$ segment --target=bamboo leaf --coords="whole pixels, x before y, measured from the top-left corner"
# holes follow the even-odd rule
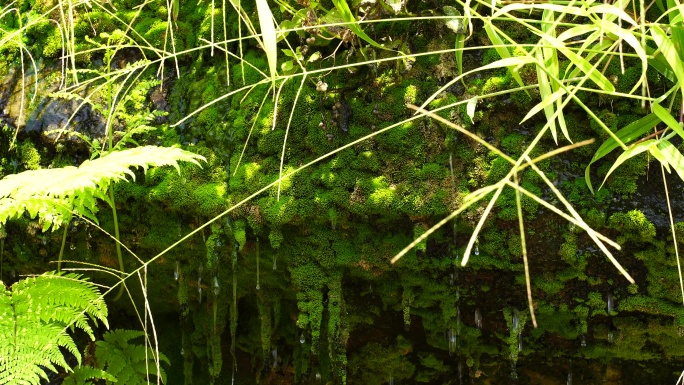
[[[654,127],[661,121],[656,114],[652,113],[636,121],[631,123],[622,129],[615,133],[619,140],[624,143],[628,143],[640,137]],[[590,169],[591,165],[604,157],[618,147],[621,145],[611,137],[604,142],[595,153],[585,170],[585,182],[592,193],[594,192],[591,184],[590,173]]]
[[[548,100],[552,99],[552,92],[549,80],[547,74],[542,67],[543,63],[543,52],[537,51],[536,55],[539,61],[536,67],[540,96],[543,103]],[[558,143],[557,136],[556,121],[554,118],[554,108],[553,103],[548,103],[543,106],[544,113],[548,122],[550,130],[552,134],[555,143]],[[551,101],[555,103],[555,100]]]
[[[626,161],[639,154],[649,150],[650,146],[656,142],[656,140],[652,139],[638,144],[632,147],[625,151],[618,157],[609,170],[604,178],[603,182],[599,188],[600,189],[614,170],[618,168],[622,164]]]
[[[561,97],[566,94],[565,90],[560,90],[550,95],[548,95],[549,90],[546,86],[546,91],[542,91],[541,82],[540,80],[540,90],[541,102],[534,106],[521,121],[520,124],[526,121],[543,109],[546,110],[547,107],[551,106]],[[551,109],[551,116],[553,116],[553,110]],[[548,80],[545,80],[546,85],[548,85]],[[552,129],[555,133],[555,129],[553,126]],[[548,119],[549,115],[546,114]]]
[[[684,88],[680,87],[684,84],[684,65],[673,43],[662,29],[656,25],[651,26],[651,34],[660,51],[674,73],[681,90],[684,98]]]
[[[503,40],[493,27],[490,20],[485,20],[485,30],[488,36],[491,41],[495,46],[494,48],[502,59],[507,59],[512,58],[512,56]],[[508,69],[519,86],[524,87],[524,82],[516,69],[513,65],[507,67]]]
[[[662,153],[667,160],[667,161],[675,170],[681,179],[684,180],[684,157],[681,153],[673,144],[666,140],[663,140],[658,143],[658,148]]]
[[[261,31],[263,42],[263,48],[265,52],[269,66],[270,74],[272,81],[272,85],[275,90],[275,82],[277,74],[277,38],[275,25],[273,20],[273,16],[266,0],[256,0],[257,9]]]
[[[682,138],[684,138],[684,130],[678,122],[672,116],[669,111],[664,108],[657,103],[653,103],[653,111],[658,117],[661,120],[671,129],[675,132]]]

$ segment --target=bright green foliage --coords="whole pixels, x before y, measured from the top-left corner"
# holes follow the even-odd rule
[[[94,368],[90,366],[79,366],[74,368],[72,373],[69,374],[64,380],[63,385],[73,385],[94,384],[98,383],[89,380],[104,380],[110,382],[116,382],[117,378],[106,372],[100,369]]]
[[[170,365],[170,361],[164,354],[156,352],[152,347],[131,343],[133,339],[143,337],[145,333],[138,331],[117,329],[105,333],[102,340],[96,342],[95,354],[98,367],[115,377],[118,384],[148,384],[148,373],[150,378],[156,375],[157,369],[154,358],[158,356],[159,361]],[[164,369],[159,365],[159,372],[162,382],[166,383],[166,375]]]
[[[107,325],[107,309],[103,298],[95,286],[83,279],[81,275],[74,274],[46,273],[40,276],[25,279],[13,285],[11,291],[2,284],[0,296],[0,384],[39,384],[42,378],[47,379],[46,370],[57,371],[58,367],[69,369],[60,348],[64,348],[75,356],[80,364],[81,356],[72,338],[66,330],[75,327],[84,331],[94,340],[94,336],[89,321],[100,321]]]
[[[151,146],[145,146],[126,150],[113,152],[94,160],[85,161],[78,167],[71,166],[58,169],[48,169],[32,170],[9,176],[0,181],[0,223],[19,217],[27,211],[32,218],[39,217],[43,222],[43,231],[47,230],[51,225],[57,228],[71,217],[72,211],[79,215],[87,217],[96,222],[97,198],[110,203],[107,194],[110,183],[118,181],[127,181],[128,176],[134,179],[135,175],[130,167],[141,167],[146,171],[149,166],[159,166],[172,165],[179,171],[178,161],[185,161],[197,164],[204,158],[199,155],[176,148],[167,148]]]

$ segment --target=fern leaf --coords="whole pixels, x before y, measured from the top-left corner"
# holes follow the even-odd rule
[[[157,353],[151,348],[136,344],[131,343],[132,340],[142,337],[145,333],[135,330],[119,330],[107,331],[103,336],[103,340],[95,343],[97,347],[95,353],[99,367],[116,377],[119,383],[134,384],[147,384],[147,373],[151,374],[156,372],[156,366],[154,359]],[[166,372],[161,368],[158,374],[161,378],[162,382],[166,382]],[[167,357],[163,354],[159,352],[159,360],[168,364],[170,363]]]
[[[105,380],[109,382],[117,382],[116,378],[106,371],[88,366],[77,366],[64,380],[63,385],[73,385],[92,384],[94,383],[88,380]]]
[[[0,384],[39,384],[42,379],[47,379],[46,370],[56,371],[58,367],[69,368],[60,348],[63,348],[75,355],[79,361],[81,356],[72,338],[67,333],[67,329],[73,325],[89,334],[92,339],[93,333],[87,319],[99,319],[106,325],[107,307],[96,287],[77,274],[46,273],[40,276],[25,279],[13,285],[10,292],[3,284],[0,288]]]
[[[150,166],[172,166],[180,173],[179,161],[184,161],[200,165],[200,161],[206,161],[202,156],[181,149],[151,146],[145,146],[110,153],[97,159],[85,161],[78,167],[69,166],[64,168],[31,170],[8,176],[0,181],[0,224],[20,216],[27,211],[32,218],[39,217],[44,221],[44,230],[52,225],[55,230],[71,217],[73,211],[94,221],[97,210],[97,199],[108,201],[106,194],[109,184],[119,181],[127,181],[136,178],[131,167],[142,167],[146,173]]]

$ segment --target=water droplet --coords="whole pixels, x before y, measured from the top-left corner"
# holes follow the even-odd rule
[[[474,247],[474,255],[479,256],[479,245],[477,242]]]
[[[481,329],[482,327],[482,322],[483,322],[481,313],[479,308],[478,307],[475,311],[475,324],[476,328]]]
[[[181,356],[184,356],[185,354],[184,348],[183,350],[182,348],[180,352]]]
[[[322,377],[321,376],[321,375],[318,371],[315,375],[315,379],[318,381],[320,381]]]
[[[69,247],[71,251],[77,250],[76,249],[76,247],[74,243],[72,241],[70,244],[70,247]]]
[[[612,315],[611,314],[614,308],[614,301],[613,297],[611,293],[608,293],[606,299],[607,305],[607,309],[608,315]]]
[[[299,342],[302,344],[304,344],[306,340],[305,341],[305,337],[304,333],[301,333]]]
[[[570,232],[574,232],[574,231],[576,227],[575,223],[573,223],[571,222],[569,226],[569,230]]]
[[[174,280],[177,281],[178,281],[180,272],[179,261],[176,261],[174,273]]]
[[[215,277],[214,280],[213,290],[214,296],[218,296],[220,289],[219,282],[217,277]]]
[[[457,336],[460,336],[461,320],[461,315],[460,308],[461,307],[457,306],[456,326],[456,332]]]
[[[582,334],[581,339],[581,345],[582,347],[586,347],[587,346],[586,335],[584,334]]]
[[[260,290],[260,286],[258,283],[256,286],[256,290]]]
[[[202,288],[201,283],[202,279],[201,275],[198,279],[197,284],[198,288],[199,300],[200,304],[202,301]]]

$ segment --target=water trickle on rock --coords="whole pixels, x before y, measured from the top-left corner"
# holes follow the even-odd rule
[[[587,346],[586,335],[584,334],[582,334],[581,339],[581,345],[582,347],[586,347]]]
[[[260,277],[259,264],[260,254],[259,243],[259,239],[257,236],[256,243],[256,253],[255,251],[256,257],[256,275],[257,273],[256,282],[256,290],[260,290]]]
[[[457,306],[456,313],[456,335],[459,336],[460,336],[461,323],[461,315],[460,308],[461,307]]]
[[[519,333],[518,336],[518,352],[522,352],[523,348],[523,344],[522,333]]]
[[[214,277],[214,281],[213,290],[214,296],[218,296],[220,289],[219,284],[218,277]]]
[[[483,322],[481,313],[479,308],[478,307],[475,311],[475,315],[474,316],[475,320],[475,324],[476,328],[480,329],[482,328],[482,324]]]
[[[513,331],[518,331],[519,323],[519,313],[517,309],[514,309],[512,313],[512,327]]]

